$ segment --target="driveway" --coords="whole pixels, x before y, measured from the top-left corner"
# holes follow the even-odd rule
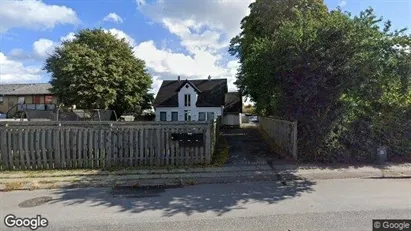
[[[271,150],[269,145],[264,139],[261,134],[256,125],[251,124],[242,128],[225,128],[221,129],[222,134],[225,138],[229,147],[229,158],[227,162],[226,161],[226,166],[240,165],[259,164],[267,164],[267,161],[270,161],[275,164],[290,163],[276,153]]]

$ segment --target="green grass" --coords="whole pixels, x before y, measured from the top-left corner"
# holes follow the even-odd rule
[[[215,152],[212,159],[211,164],[214,167],[220,167],[224,165],[227,161],[229,157],[229,150],[227,142],[225,138],[220,134],[218,137]]]

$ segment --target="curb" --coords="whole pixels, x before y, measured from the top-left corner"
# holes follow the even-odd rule
[[[90,177],[89,179],[81,178],[75,180],[68,178],[51,178],[40,180],[43,178],[21,179],[8,179],[8,182],[0,182],[0,191],[25,190],[48,189],[71,188],[94,187],[130,187],[153,186],[160,185],[164,186],[205,184],[224,183],[231,183],[240,182],[277,180],[277,175],[274,171],[253,171],[231,172],[190,173],[176,174],[135,175],[127,175],[111,176],[110,179],[102,179],[102,175],[94,178]]]

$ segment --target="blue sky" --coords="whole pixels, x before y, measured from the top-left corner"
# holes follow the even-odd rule
[[[209,75],[215,78],[228,78],[230,88],[234,89],[235,74],[239,64],[236,59],[228,55],[227,50],[229,39],[238,33],[241,19],[248,13],[248,5],[252,0],[123,0],[116,1],[110,0],[97,1],[91,0],[70,0],[16,1],[0,0],[0,83],[47,82],[50,78],[42,69],[46,57],[64,39],[70,39],[71,35],[79,29],[100,27],[120,38],[125,38],[133,48],[135,55],[146,61],[147,67],[154,80],[153,93],[157,90],[163,79],[176,79],[178,74],[185,78],[204,78]],[[344,10],[349,11],[356,14],[370,6],[375,9],[377,15],[391,20],[394,28],[411,27],[411,0],[324,0],[330,10],[339,6]]]

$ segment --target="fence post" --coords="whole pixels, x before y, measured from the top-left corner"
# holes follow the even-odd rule
[[[293,157],[296,161],[298,157],[297,150],[298,152],[297,145],[297,139],[298,141],[297,134],[298,129],[297,122],[296,120],[294,123],[293,121]]]
[[[160,137],[160,130],[161,126],[157,126],[155,130],[156,132],[156,138],[157,136],[156,142],[154,142],[156,146],[155,150],[156,152],[156,166],[160,166],[161,147],[160,142],[161,144]]]
[[[5,127],[0,128],[0,135],[1,149],[2,159],[3,165],[5,169],[8,169],[12,166],[9,166],[9,155],[7,147],[7,137],[6,133],[7,125],[6,123]]]
[[[61,166],[61,161],[60,148],[61,144],[60,146],[61,127],[61,123],[58,123],[58,129],[57,127],[56,135],[54,137],[54,145],[55,161],[55,167],[60,168]]]
[[[205,156],[206,164],[210,164],[211,160],[211,152],[212,148],[211,147],[212,143],[211,141],[212,137],[211,130],[213,126],[213,123],[209,123],[207,127],[205,139]]]

